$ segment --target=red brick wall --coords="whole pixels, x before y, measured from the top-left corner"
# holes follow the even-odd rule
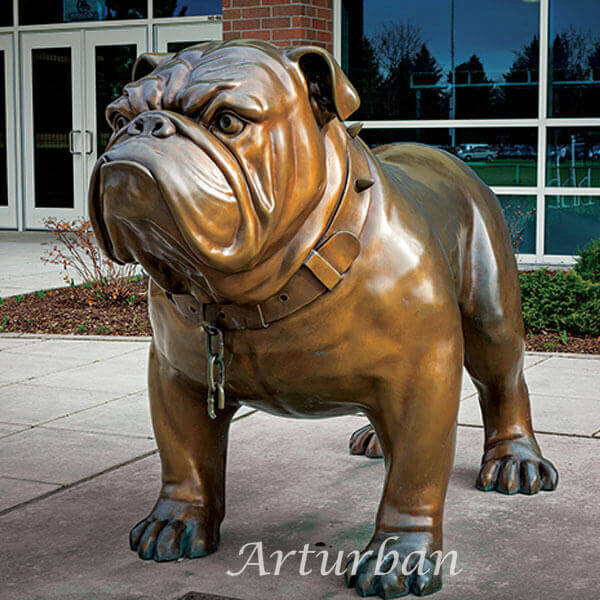
[[[320,45],[333,53],[333,0],[223,0],[223,40],[250,38],[265,40],[281,46],[312,45]]]

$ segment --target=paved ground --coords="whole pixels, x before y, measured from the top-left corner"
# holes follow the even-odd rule
[[[159,463],[151,430],[145,388],[146,341],[105,341],[15,338],[0,336],[0,530],[2,534],[2,562],[0,598],[9,600],[141,599],[173,600],[193,591],[250,600],[354,599],[337,575],[319,576],[320,560],[307,563],[315,569],[309,576],[299,576],[299,560],[287,562],[280,576],[259,576],[255,566],[239,576],[226,575],[242,568],[249,554],[238,556],[245,543],[263,541],[267,570],[274,565],[268,555],[275,550],[329,549],[331,567],[338,551],[359,550],[369,537],[384,475],[382,462],[347,455],[347,437],[364,420],[354,417],[315,421],[292,421],[249,412],[233,426],[228,481],[228,514],[223,526],[221,550],[208,558],[171,564],[143,563],[127,548],[127,531],[153,507],[159,484]],[[457,550],[460,574],[447,578],[438,599],[495,599],[598,600],[600,593],[597,565],[600,534],[599,462],[600,440],[590,437],[600,426],[600,358],[527,356],[527,376],[532,392],[534,419],[545,454],[558,466],[562,478],[557,492],[533,497],[482,494],[473,487],[481,452],[482,432],[472,384],[464,382],[456,463],[446,503],[445,550]]]
[[[46,244],[54,240],[53,236],[46,232],[20,232],[0,231],[0,298],[44,289],[50,289],[65,286],[62,267],[44,263],[41,259],[47,248]]]

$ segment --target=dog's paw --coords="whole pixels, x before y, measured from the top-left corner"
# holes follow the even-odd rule
[[[359,596],[378,596],[382,598],[396,598],[410,594],[418,596],[428,595],[440,590],[442,586],[441,570],[432,556],[430,547],[425,536],[420,533],[402,533],[397,536],[390,536],[370,545],[357,562],[352,559],[348,563],[345,576],[347,586],[355,588]]]
[[[208,517],[205,509],[189,503],[161,498],[157,503],[152,512],[148,517],[137,524],[130,532],[130,547],[144,560],[154,560],[159,562],[176,560],[182,557],[195,558],[201,557],[213,552],[217,549],[219,541],[219,521]]]
[[[486,452],[476,483],[477,490],[490,491],[494,490],[509,495],[520,493],[530,495],[535,494],[540,491],[551,491],[557,488],[558,482],[558,473],[553,464],[542,456],[536,443],[528,440],[513,440],[502,442]]]
[[[355,431],[351,436],[349,444],[350,453],[354,455],[364,455],[370,458],[383,458],[383,453],[379,441],[373,427],[369,424]]]

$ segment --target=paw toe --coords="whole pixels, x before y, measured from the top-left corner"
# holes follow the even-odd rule
[[[542,485],[542,489],[545,491],[550,491],[555,490],[558,484],[558,473],[556,469],[552,463],[545,459],[540,463],[539,467]]]
[[[148,520],[144,519],[134,526],[130,532],[129,537],[129,541],[131,550],[137,551],[139,544],[140,539],[146,528],[148,524]]]
[[[538,465],[534,462],[530,460],[526,460],[521,463],[521,475],[520,492],[526,494],[536,494],[541,488],[541,480]]]
[[[138,547],[138,555],[144,560],[150,560],[153,558],[157,539],[160,532],[166,525],[166,521],[154,521],[148,524],[141,536]]]
[[[180,521],[174,521],[166,525],[160,532],[157,539],[154,555],[154,560],[161,562],[177,560],[183,553],[183,545],[185,534],[185,525]]]
[[[479,473],[476,484],[477,489],[484,491],[490,491],[494,489],[500,464],[497,460],[492,460],[485,463],[482,467]]]
[[[520,487],[520,480],[519,463],[517,459],[508,457],[500,467],[497,480],[496,489],[500,492],[509,495],[517,493]]]

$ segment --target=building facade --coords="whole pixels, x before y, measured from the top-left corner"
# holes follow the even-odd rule
[[[45,217],[72,219],[86,215],[86,190],[90,172],[109,135],[103,109],[128,80],[135,57],[143,51],[174,51],[197,42],[215,39],[261,39],[281,45],[319,44],[333,52],[362,96],[362,107],[352,118],[366,123],[361,136],[369,146],[412,141],[439,146],[463,158],[499,195],[519,260],[529,263],[569,263],[585,243],[600,236],[600,2],[593,0],[272,0],[3,0],[0,6],[0,107],[0,184],[0,229],[43,229]]]

